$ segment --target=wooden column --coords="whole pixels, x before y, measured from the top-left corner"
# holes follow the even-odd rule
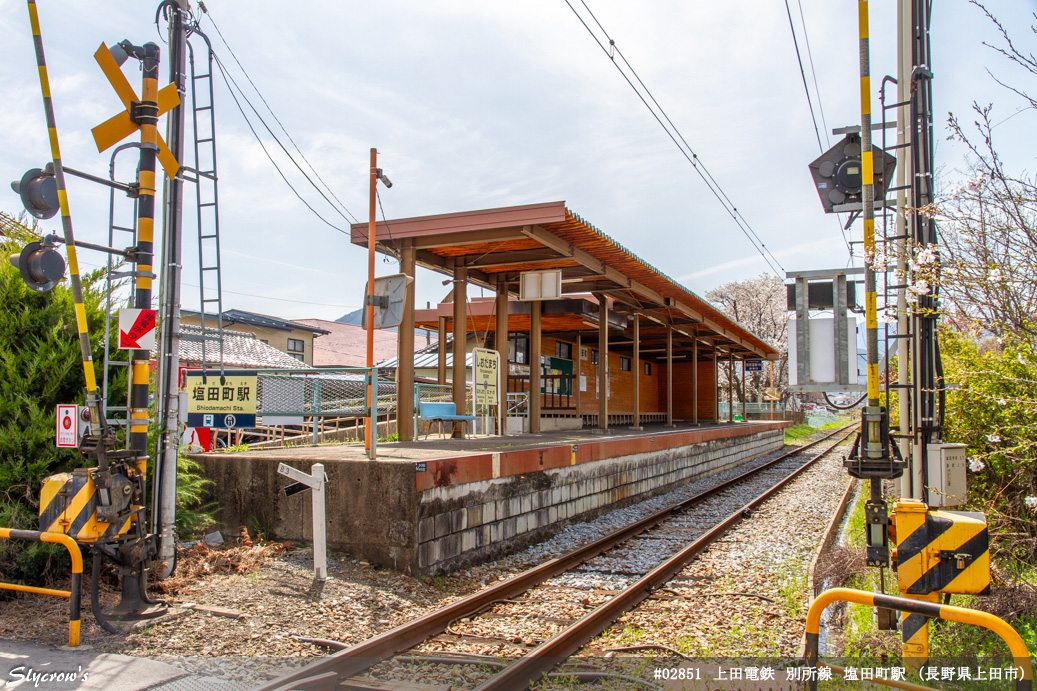
[[[577,418],[580,419],[582,427],[582,412],[581,405],[582,393],[580,387],[580,379],[582,372],[582,359],[581,355],[582,341],[582,335],[577,332],[574,360],[574,372],[573,393],[575,400],[575,409]]]
[[[437,348],[438,360],[437,379],[439,385],[446,385],[446,369],[447,321],[447,317],[441,316],[438,319],[438,339]]]
[[[666,336],[667,379],[666,392],[667,390],[666,411],[666,423],[667,427],[674,427],[673,416],[673,334],[671,326],[667,325]]]
[[[608,309],[606,296],[600,293],[595,295],[599,301],[599,338],[598,385],[599,393],[598,428],[604,431],[608,429],[608,394],[609,390],[608,381],[609,376],[608,357]]]
[[[717,341],[714,338],[713,343],[713,383],[714,405],[714,420],[716,423],[720,423],[719,408],[719,385],[718,348]]]
[[[414,420],[414,353],[415,321],[415,285],[413,280],[406,285],[404,306],[402,320],[398,330],[397,385],[397,432],[401,441],[413,441],[415,429]],[[415,250],[412,239],[408,238],[403,241],[400,263],[400,272],[411,278],[415,278]]]
[[[508,290],[506,281],[502,276],[496,285],[495,326],[494,345],[499,355],[500,377],[499,387],[500,405],[504,407],[503,413],[499,416],[504,427],[497,432],[502,435],[506,433],[507,392],[509,368],[508,363]]]
[[[734,374],[734,357],[733,352],[729,351],[729,396],[729,422],[734,422],[733,401],[734,382],[733,378]]]
[[[467,320],[466,307],[467,271],[462,259],[455,259],[454,274],[453,307],[452,387],[453,397],[457,414],[464,414],[466,409],[467,388],[466,383],[466,334]],[[465,422],[455,422],[453,426],[453,438],[464,438]]]
[[[746,399],[746,381],[747,377],[746,373],[745,360],[744,356],[740,359],[741,365],[741,375],[742,379],[741,384],[742,416],[744,421],[748,420],[746,409],[747,400]]]
[[[541,310],[541,302],[533,299],[530,303],[530,333],[529,340],[530,378],[529,403],[528,408],[530,433],[536,434],[540,433],[541,399],[541,349],[542,345]]]
[[[633,375],[633,423],[631,429],[636,430],[641,430],[640,415],[640,381],[642,370],[642,366],[640,360],[639,335],[639,313],[635,312],[633,316],[633,361],[632,365]]]
[[[698,411],[699,385],[698,370],[698,338],[693,338],[692,355],[693,364],[692,375],[692,389],[693,393],[692,408],[692,423],[697,426],[699,424]]]

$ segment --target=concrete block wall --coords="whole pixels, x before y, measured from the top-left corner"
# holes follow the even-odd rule
[[[775,428],[750,435],[710,440],[690,446],[675,447],[576,464],[574,446],[572,465],[513,475],[427,488],[418,493],[416,546],[414,572],[427,576],[496,557],[547,537],[569,523],[587,520],[610,510],[676,489],[681,484],[705,477],[782,448],[784,431]]]

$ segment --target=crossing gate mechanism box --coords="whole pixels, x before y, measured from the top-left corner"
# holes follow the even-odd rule
[[[967,446],[963,444],[929,444],[927,448],[927,472],[929,492],[928,497],[928,504],[933,507],[956,506],[964,503],[966,492],[966,460]]]

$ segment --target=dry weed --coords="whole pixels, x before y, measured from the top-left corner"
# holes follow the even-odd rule
[[[290,543],[254,541],[250,538],[246,529],[242,526],[240,537],[233,544],[225,544],[213,547],[201,542],[188,549],[179,552],[174,576],[153,584],[157,588],[167,594],[175,593],[188,586],[196,584],[199,580],[215,575],[244,575],[257,571],[262,564],[272,557],[282,554],[291,547]]]

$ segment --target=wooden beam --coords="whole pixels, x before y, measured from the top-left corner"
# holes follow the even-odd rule
[[[757,348],[685,304],[673,298],[668,298],[636,281],[617,270],[608,266],[588,253],[570,244],[539,226],[523,226],[522,233],[559,253],[572,258],[578,262],[606,276],[620,286],[662,307],[669,307],[696,321],[704,324],[715,332],[761,356],[764,352]]]
[[[667,394],[666,409],[666,424],[669,428],[674,426],[673,419],[673,350],[672,329],[667,329],[667,336],[666,354],[667,362],[667,383],[666,390]]]
[[[414,247],[419,250],[432,249],[486,243],[503,242],[524,239],[524,235],[516,228],[506,228],[504,229],[491,229],[485,230],[452,232],[435,235],[418,236],[414,238]]]

